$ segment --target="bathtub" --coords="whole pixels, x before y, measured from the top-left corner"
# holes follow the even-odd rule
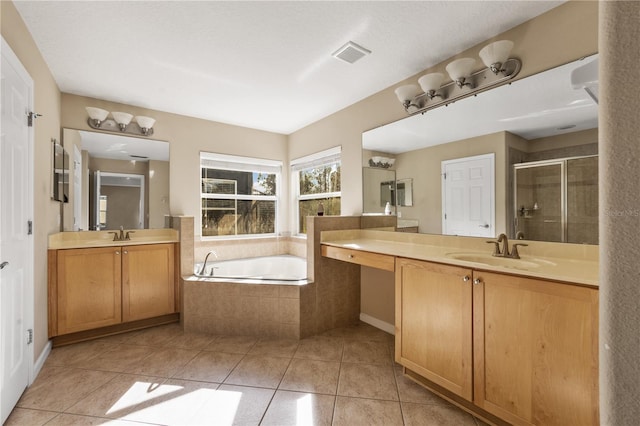
[[[233,280],[265,283],[276,282],[307,283],[307,272],[306,259],[290,255],[273,256],[259,257],[218,261],[209,259],[206,265],[206,269],[202,272],[202,263],[197,263],[194,267],[194,275],[199,278],[216,279],[227,281]]]

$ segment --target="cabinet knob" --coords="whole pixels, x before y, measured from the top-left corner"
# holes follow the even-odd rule
[[[354,256],[353,254],[349,254],[348,257],[349,258],[351,259],[355,257]]]
[[[477,279],[474,279],[473,283],[474,285],[478,285],[482,283],[482,280],[479,278],[475,278]]]
[[[117,255],[120,255],[120,251],[115,251],[116,256]]]
[[[126,250],[123,251],[124,254],[128,254],[128,251]]]
[[[462,278],[463,282],[468,282],[470,279],[471,278],[467,275],[466,275]]]

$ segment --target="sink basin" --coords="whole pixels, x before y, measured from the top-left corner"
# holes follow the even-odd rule
[[[541,266],[551,266],[556,265],[552,262],[536,258],[516,259],[501,257],[495,257],[489,254],[471,253],[447,253],[446,256],[453,259],[481,264],[491,266],[497,266],[501,267],[528,270],[539,268]]]

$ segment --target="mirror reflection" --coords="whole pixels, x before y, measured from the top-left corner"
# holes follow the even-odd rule
[[[598,143],[597,88],[590,87],[588,91],[572,84],[572,72],[598,59],[595,55],[517,81],[463,100],[368,131],[363,134],[363,166],[374,156],[390,157],[396,160],[392,168],[400,179],[412,179],[412,205],[397,205],[398,219],[416,221],[420,233],[479,235],[495,236],[504,232],[511,238],[598,244],[597,167]],[[495,158],[491,170],[479,169],[470,161],[468,166],[445,171],[446,164],[472,160],[490,154]],[[551,160],[561,164],[557,175],[550,176],[541,169],[529,168]],[[476,191],[479,181],[493,189],[493,193]],[[380,205],[365,198],[373,193],[363,190],[365,211],[367,205]],[[456,226],[446,226],[448,222],[456,221]]]
[[[165,226],[165,216],[169,214],[169,142],[111,134],[70,129],[63,129],[63,142],[71,157],[69,199],[63,210],[63,231],[119,229],[121,226],[127,229],[161,228]]]

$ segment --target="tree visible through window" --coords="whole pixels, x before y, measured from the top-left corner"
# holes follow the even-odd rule
[[[306,233],[306,217],[316,215],[318,211],[318,207],[322,202],[325,215],[340,215],[341,211],[341,168],[340,160],[334,155],[318,163],[307,166],[303,163],[298,167],[297,175],[298,177],[298,195],[297,199],[298,219],[298,232],[302,233]]]
[[[202,236],[235,236],[257,234],[276,234],[277,190],[277,184],[279,177],[279,173],[259,170],[261,165],[254,165],[255,170],[230,170],[234,165],[221,164],[216,168],[207,166],[210,162],[215,167],[215,161],[202,163],[201,172],[201,190]],[[243,164],[242,169],[252,168],[252,164]],[[225,165],[230,169],[222,168]]]

